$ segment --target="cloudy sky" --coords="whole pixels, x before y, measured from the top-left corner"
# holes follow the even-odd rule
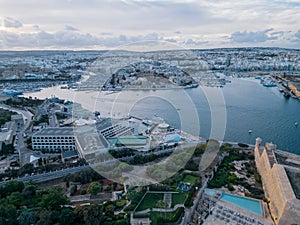
[[[203,48],[226,47],[260,46],[300,48],[300,0],[250,0],[150,0],[11,0],[0,0],[0,50],[42,49],[117,49],[127,45],[139,44],[151,41],[155,41],[179,48]]]

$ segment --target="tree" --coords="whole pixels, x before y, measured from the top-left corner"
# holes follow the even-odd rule
[[[37,212],[32,211],[28,212],[30,211],[23,211],[20,215],[19,220],[19,224],[22,225],[30,225],[35,224],[37,218],[36,213]]]
[[[32,184],[26,184],[25,188],[23,189],[22,194],[23,198],[26,199],[30,198],[34,196],[36,192],[36,185]]]
[[[0,224],[3,225],[11,225],[16,224],[17,212],[15,206],[11,205],[13,204],[7,204],[5,203],[0,205]]]
[[[40,204],[43,208],[51,210],[60,209],[62,205],[66,205],[68,202],[67,198],[66,196],[62,194],[62,189],[59,187],[55,187],[51,189],[50,189],[48,193],[43,195],[41,200]]]
[[[80,191],[80,195],[84,195],[88,192],[84,189]]]
[[[70,195],[73,196],[76,194],[77,190],[77,185],[73,185],[70,190]]]
[[[77,217],[78,220],[82,220],[80,224],[92,225],[97,225],[102,224],[103,218],[103,207],[100,205],[89,205],[91,206],[76,207],[75,212],[74,212]]]
[[[37,225],[51,225],[52,223],[52,215],[51,211],[47,210],[44,210],[40,212],[39,215],[39,219],[36,224]]]
[[[59,224],[68,225],[74,224],[75,216],[72,209],[68,208],[64,208],[63,210],[62,208],[61,214],[59,220]]]
[[[38,165],[41,166],[42,166],[43,162],[42,158],[39,158],[38,161]]]
[[[6,198],[9,203],[19,208],[23,203],[23,199],[21,193],[19,192],[14,192]]]
[[[6,196],[14,192],[22,192],[22,191],[24,188],[24,183],[20,181],[17,181],[13,180],[8,182],[7,182],[4,189],[5,189],[6,195]]]
[[[90,193],[92,195],[96,195],[97,193],[101,191],[102,187],[100,183],[98,182],[92,182],[89,186],[87,190],[89,194]]]
[[[22,167],[20,171],[20,175],[28,174],[32,174],[34,171],[34,165],[32,163],[28,163],[26,164]]]

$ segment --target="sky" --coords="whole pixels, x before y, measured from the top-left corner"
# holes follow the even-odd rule
[[[300,48],[300,0],[229,0],[105,0],[0,0],[0,50],[73,49],[121,49],[125,46],[141,46],[151,42],[172,48],[197,48],[201,49],[227,47],[269,47]]]

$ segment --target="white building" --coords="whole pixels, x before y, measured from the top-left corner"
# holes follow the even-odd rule
[[[72,127],[48,127],[50,128],[45,128],[33,134],[32,139],[32,144],[33,150],[42,150],[50,152],[58,152],[75,150],[76,148],[75,141],[74,132]]]
[[[0,151],[2,148],[2,143],[6,144],[4,145],[12,144],[13,142],[13,138],[16,133],[16,123],[13,121],[9,121],[11,122],[6,122],[4,126],[0,130]]]

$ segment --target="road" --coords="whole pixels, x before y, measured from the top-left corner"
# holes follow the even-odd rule
[[[85,165],[83,166],[76,167],[60,170],[51,172],[40,174],[29,176],[13,179],[14,180],[26,182],[33,181],[37,183],[43,182],[63,177],[69,174],[71,174],[84,170],[89,169],[90,167],[89,165]],[[2,181],[1,183],[0,181],[0,186],[4,185],[7,181]]]
[[[23,161],[22,158],[23,155],[28,152],[28,151],[24,142],[24,138],[23,135],[28,128],[30,127],[33,115],[32,113],[26,110],[24,110],[12,107],[7,105],[1,104],[0,103],[0,108],[2,108],[8,110],[13,111],[17,113],[22,115],[23,117],[24,124],[21,128],[21,129],[17,135],[18,142],[17,146],[17,150],[19,155],[20,163],[22,164]]]
[[[59,114],[62,110],[62,108],[60,104],[52,103],[52,104],[48,106],[47,111],[49,118],[49,127],[59,127],[60,125],[56,115],[56,112],[59,112]]]
[[[49,127],[59,127],[59,123],[55,114],[56,113],[49,113],[50,117],[49,115]]]
[[[26,130],[29,126],[30,125],[33,114],[30,112],[29,111],[16,108],[6,105],[2,104],[0,104],[0,108],[1,108],[12,111],[19,113],[17,114],[22,114],[23,116],[24,121],[25,119],[24,123],[24,127],[23,130]]]

